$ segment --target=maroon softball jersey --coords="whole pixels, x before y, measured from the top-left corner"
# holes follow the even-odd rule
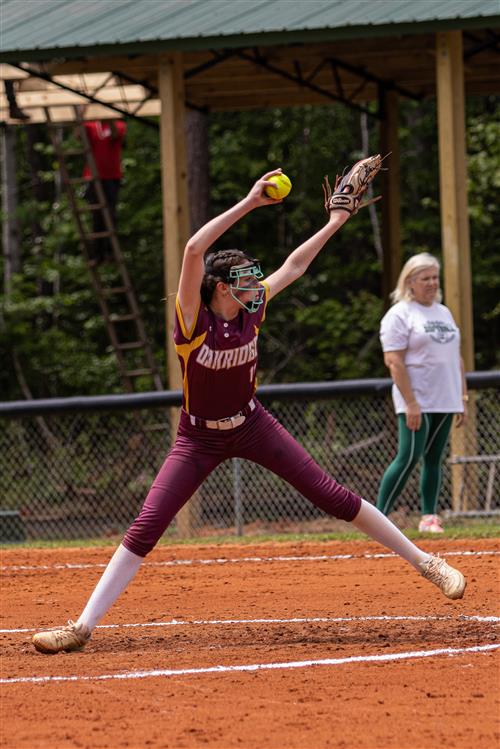
[[[314,504],[329,514],[347,521],[353,520],[360,510],[361,498],[328,475],[274,417],[264,409],[254,396],[257,359],[257,339],[265,314],[268,288],[265,283],[266,300],[256,312],[250,313],[242,309],[234,320],[226,321],[216,316],[209,307],[201,304],[191,330],[186,330],[178,304],[174,338],[183,373],[183,408],[175,441],[150,489],[140,513],[125,535],[123,543],[128,550],[143,557],[151,551],[176,514],[195,492],[207,476],[224,460],[238,458],[250,460],[272,471],[285,480]],[[206,421],[214,425],[217,420],[236,415],[241,410],[246,414],[243,422],[229,429],[208,428]]]
[[[176,318],[174,330],[174,340],[183,375],[183,406],[186,412],[204,419],[216,420],[236,414],[249,403],[256,389],[257,343],[260,327],[264,320],[267,301],[268,287],[263,283],[266,290],[265,301],[256,312],[250,313],[242,308],[234,320],[227,321],[219,317],[207,306],[201,302],[192,330],[186,330],[178,300],[176,304]]]

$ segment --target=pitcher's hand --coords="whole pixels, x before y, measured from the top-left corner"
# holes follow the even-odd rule
[[[265,194],[265,188],[268,186],[274,186],[274,183],[269,181],[269,177],[282,173],[282,169],[279,168],[272,171],[265,173],[261,178],[257,180],[248,193],[247,198],[252,204],[252,209],[266,205],[282,203],[282,200],[272,198]]]

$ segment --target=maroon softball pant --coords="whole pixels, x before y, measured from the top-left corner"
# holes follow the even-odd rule
[[[331,515],[347,521],[353,520],[358,513],[361,505],[360,497],[331,478],[273,416],[266,411],[256,399],[256,408],[241,426],[231,430],[219,431],[191,425],[189,417],[182,411],[177,437],[147,496],[140,513],[125,535],[123,545],[134,554],[144,556],[152,550],[176,514],[196,491],[203,481],[222,461],[233,458],[247,459],[263,466],[284,479],[315,505]]]

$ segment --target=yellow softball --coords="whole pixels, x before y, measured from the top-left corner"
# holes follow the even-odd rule
[[[286,174],[280,174],[269,177],[268,181],[273,182],[276,186],[267,186],[265,189],[265,193],[270,197],[277,200],[281,199],[287,196],[292,188],[292,183]]]

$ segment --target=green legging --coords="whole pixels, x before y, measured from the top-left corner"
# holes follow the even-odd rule
[[[442,476],[442,458],[452,423],[453,414],[447,413],[423,413],[421,426],[418,431],[412,431],[406,426],[406,414],[398,414],[399,447],[397,456],[386,470],[382,479],[377,500],[377,508],[387,516],[393,505],[403,489],[413,469],[423,456],[423,463],[420,482],[421,510],[423,515],[435,514]]]

